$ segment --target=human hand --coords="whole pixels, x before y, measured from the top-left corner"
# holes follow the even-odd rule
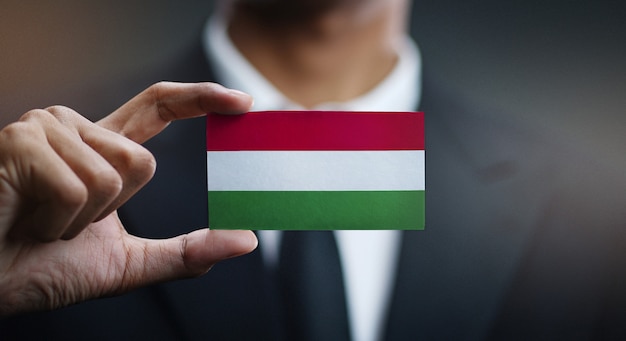
[[[217,261],[251,252],[258,242],[250,231],[213,231],[205,229],[165,240],[142,239],[128,234],[117,216],[116,209],[151,179],[156,165],[153,155],[139,145],[160,132],[173,120],[201,116],[208,112],[235,114],[247,111],[253,100],[247,95],[230,91],[214,83],[184,84],[163,82],[152,86],[97,123],[92,123],[69,108],[57,106],[28,112],[20,120],[0,130],[0,317],[22,312],[57,308],[93,298],[119,294],[138,287],[158,282],[202,275]]]

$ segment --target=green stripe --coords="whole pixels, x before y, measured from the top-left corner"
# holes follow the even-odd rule
[[[354,230],[385,229],[420,230],[424,228],[424,203],[425,191],[420,191],[209,191],[209,226],[213,229],[250,229],[254,230],[265,229],[292,230],[332,230],[339,229]]]

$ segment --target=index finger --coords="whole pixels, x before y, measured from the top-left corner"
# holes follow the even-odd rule
[[[96,123],[101,126],[126,137],[138,143],[142,143],[159,133],[172,121],[182,119],[203,116],[210,112],[225,114],[239,114],[248,111],[252,104],[252,97],[239,91],[226,88],[216,83],[185,83],[161,82],[153,85],[136,96],[108,116]]]

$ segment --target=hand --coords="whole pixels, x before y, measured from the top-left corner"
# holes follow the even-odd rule
[[[252,100],[248,95],[231,91],[213,83],[192,84],[158,83],[141,93],[95,125],[69,108],[57,106],[28,112],[20,120],[0,130],[0,316],[35,310],[53,309],[100,296],[119,294],[144,285],[185,277],[199,276],[220,260],[250,252],[256,247],[257,240],[250,231],[212,231],[204,229],[166,240],[150,240],[128,235],[117,216],[116,209],[151,179],[155,169],[155,160],[149,152],[139,145],[161,131],[173,120],[201,116],[208,112],[234,114],[248,111]]]

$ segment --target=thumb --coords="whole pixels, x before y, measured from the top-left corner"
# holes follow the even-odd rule
[[[126,278],[138,280],[138,283],[127,283],[123,287],[137,287],[153,283],[199,276],[205,273],[217,262],[230,258],[246,254],[254,250],[259,242],[252,231],[232,230],[217,230],[201,229],[185,235],[163,240],[140,239],[144,245],[138,245],[137,251],[128,264]]]

